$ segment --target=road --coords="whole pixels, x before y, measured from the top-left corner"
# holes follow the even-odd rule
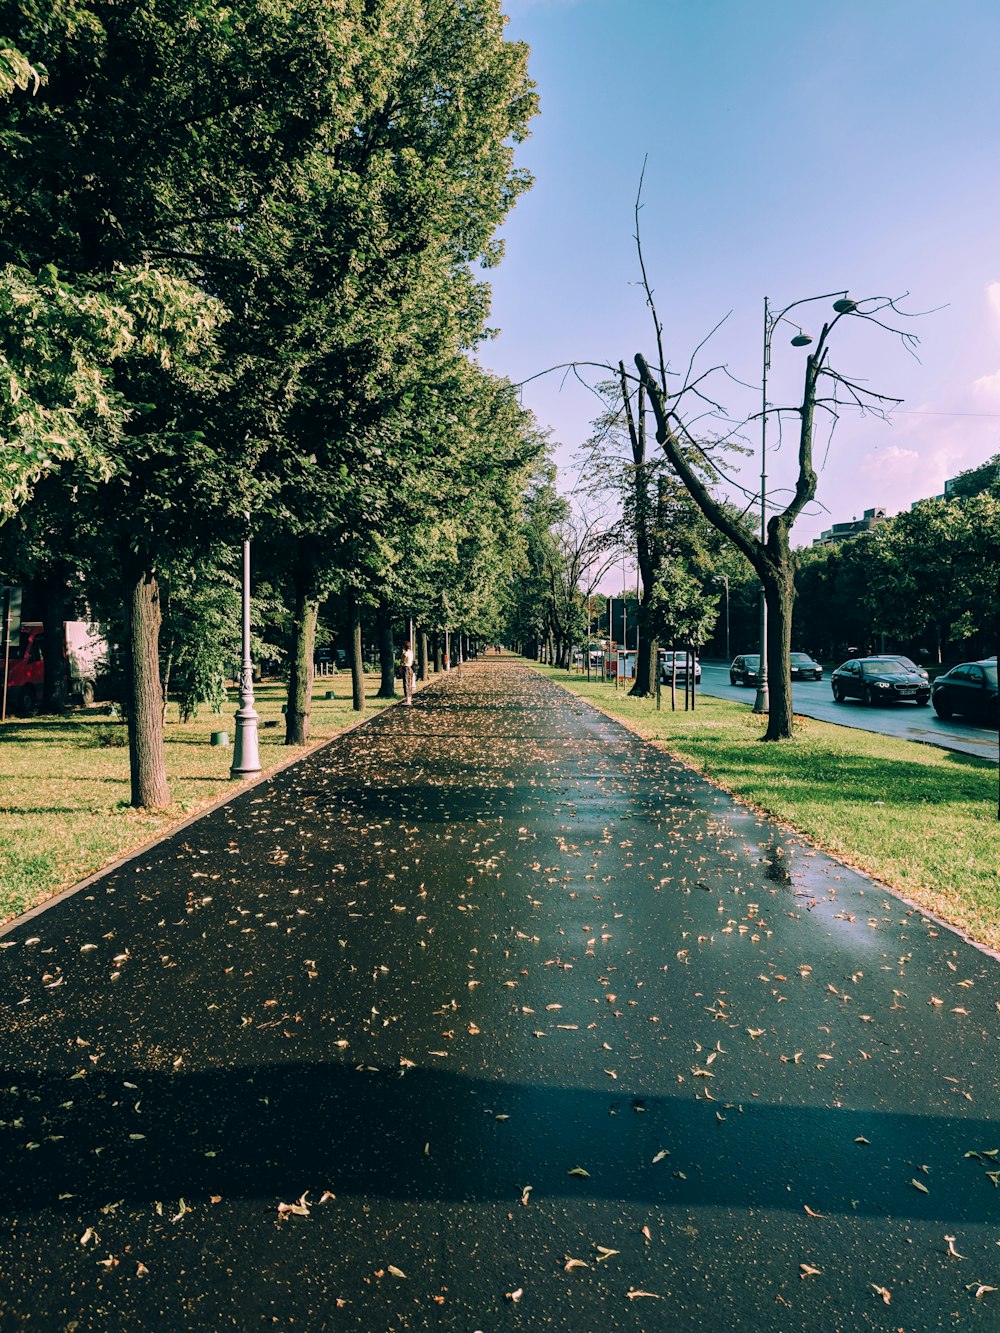
[[[793,702],[795,711],[802,715],[841,725],[854,727],[978,756],[996,763],[998,759],[998,737],[995,731],[955,719],[945,721],[938,718],[930,706],[902,703],[872,709],[860,702],[849,701],[839,705],[833,701],[828,673],[819,681],[793,682]],[[702,663],[701,690],[708,694],[753,705],[756,689],[730,685],[728,665]]]
[[[4,1065],[0,1088],[0,1327],[38,1330],[388,1330],[819,1333],[1000,1327],[999,963],[848,868],[801,843],[527,667],[494,658],[431,683],[412,708],[394,707],[7,932],[0,941]]]

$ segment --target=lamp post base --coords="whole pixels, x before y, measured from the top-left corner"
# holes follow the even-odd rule
[[[234,780],[261,772],[257,727],[258,715],[251,705],[240,709],[235,716],[236,729],[235,734],[233,758],[230,774]]]
[[[767,685],[765,684],[758,687],[754,705],[752,712],[756,714],[765,714],[769,713],[769,698]]]

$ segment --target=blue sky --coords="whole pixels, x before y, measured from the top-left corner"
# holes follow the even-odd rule
[[[729,315],[699,360],[759,386],[764,296],[776,309],[800,298],[847,288],[854,297],[909,294],[906,308],[932,312],[905,325],[920,337],[919,364],[888,333],[843,321],[831,355],[836,368],[904,401],[888,423],[844,412],[821,470],[817,505],[795,525],[795,544],[807,544],[824,528],[879,505],[893,513],[942,490],[944,479],[1000,451],[1000,8],[994,0],[756,0],[505,0],[510,36],[527,42],[542,109],[518,158],[537,178],[505,226],[506,258],[493,274],[493,324],[502,332],[480,352],[483,363],[517,381],[567,361],[630,362],[636,351],[652,354],[652,327],[639,289],[633,211],[643,159],[648,155],[641,219],[643,246],[673,367],[681,368],[708,331]],[[586,437],[599,404],[585,389],[556,372],[524,387],[524,400],[553,435],[564,489],[574,480],[573,452]],[[804,353],[790,347],[784,330],[775,333],[768,399],[791,404],[800,389]],[[777,494],[794,472],[794,433],[790,427],[767,464]],[[726,392],[729,409],[743,417],[759,409],[759,390]],[[820,303],[797,316],[806,329],[817,333],[828,306]],[[741,463],[741,483],[757,488],[759,457]]]

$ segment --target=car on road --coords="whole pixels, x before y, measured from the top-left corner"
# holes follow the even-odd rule
[[[760,654],[744,654],[735,656],[729,671],[731,685],[741,684],[745,686],[756,685],[759,679],[760,665]]]
[[[850,699],[857,699],[869,705],[877,705],[899,701],[913,702],[919,705],[926,705],[930,698],[930,686],[926,677],[908,668],[895,657],[878,656],[850,659],[834,670],[830,678],[834,702],[843,703]]]
[[[927,669],[917,664],[907,656],[896,654],[881,654],[877,656],[882,660],[894,660],[900,662],[909,670],[914,672],[926,680],[929,680],[929,674]]]
[[[688,666],[687,653],[683,651],[660,650],[659,654],[660,662],[660,677],[661,683],[669,684],[676,664],[676,680],[686,679]],[[696,684],[701,682],[701,664],[697,655],[694,659],[694,677]]]
[[[996,658],[959,664],[935,680],[932,686],[932,704],[938,717],[948,720],[954,713],[983,721],[994,728],[998,726],[998,671]]]
[[[823,667],[808,654],[803,652],[791,652],[790,657],[791,677],[793,681],[797,679],[802,680],[821,680],[823,673]]]

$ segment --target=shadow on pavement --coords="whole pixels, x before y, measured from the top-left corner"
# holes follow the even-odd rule
[[[536,1199],[548,1196],[732,1209],[799,1209],[804,1199],[820,1212],[986,1223],[996,1211],[991,1159],[965,1159],[965,1154],[994,1148],[995,1124],[981,1119],[715,1101],[495,1081],[423,1068],[382,1070],[339,1064],[294,1064],[283,1067],[168,1073],[87,1071],[85,1077],[3,1069],[0,1114],[22,1124],[30,1146],[8,1155],[1,1173],[5,1214],[69,1207],[73,1212],[117,1198],[129,1203],[195,1196],[292,1199],[306,1191],[406,1201],[514,1201],[529,1183]],[[933,1185],[926,1195],[911,1185],[914,1177]]]

